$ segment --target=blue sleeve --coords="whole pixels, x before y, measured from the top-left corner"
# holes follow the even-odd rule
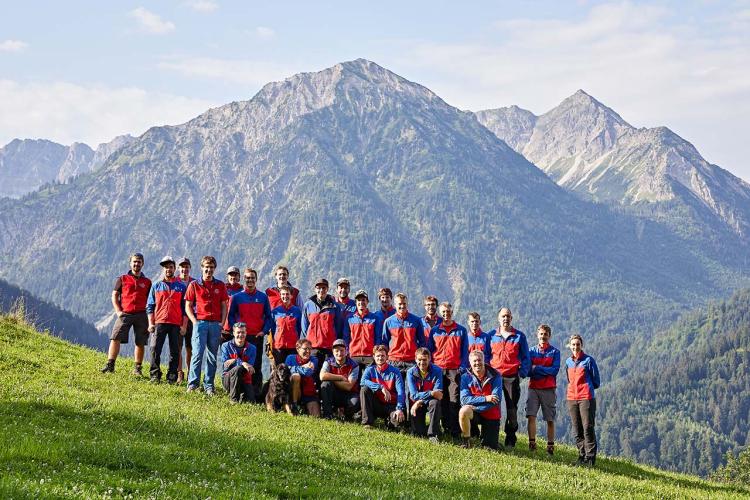
[[[381,332],[382,330],[381,339],[380,337],[381,344],[386,346],[386,348],[388,348],[390,344],[390,334],[387,327],[388,324],[387,319],[383,321]]]
[[[430,391],[417,391],[416,379],[411,368],[407,372],[407,385],[409,394],[411,399],[415,401],[420,400],[427,402],[431,399],[431,395]]]
[[[250,349],[248,349],[248,355],[247,355],[249,364],[254,366],[257,354],[257,350],[254,344],[249,344]]]
[[[265,319],[263,332],[269,332],[273,328],[274,322],[271,313],[270,303],[268,298],[266,295],[264,303],[264,317]]]
[[[149,292],[146,309],[147,314],[153,314],[155,309],[155,291],[156,283],[154,283],[151,287]]]
[[[380,318],[376,316],[376,320],[374,324],[374,339],[375,345],[379,345],[384,344],[382,335],[383,333],[383,322]]]
[[[348,318],[344,323],[342,334],[342,337],[346,344],[348,350],[350,344],[351,338],[351,330]],[[377,332],[374,333],[377,335]]]
[[[530,369],[530,357],[528,345],[525,335],[520,337],[519,356],[520,360],[519,375],[520,378],[524,378],[528,377]]]
[[[596,390],[600,385],[600,376],[599,372],[598,367],[594,359],[590,357],[590,369],[592,384]]]
[[[238,310],[238,305],[233,299],[233,297],[230,297],[227,319],[227,322],[230,329],[232,329],[235,322],[236,322]]]
[[[301,327],[300,338],[306,338],[307,334],[307,331],[309,327],[309,320],[307,316],[306,306],[301,309]]]
[[[222,373],[226,371],[223,367],[224,366],[224,362],[228,360],[228,355],[226,351],[226,345],[230,342],[226,342],[221,345],[221,347],[219,357],[219,363],[222,368]]]
[[[302,338],[301,328],[301,324],[302,320],[301,310],[298,309],[296,312],[296,316],[295,316],[297,320],[295,323],[296,328],[297,332],[298,338]]]
[[[444,388],[443,381],[443,372],[441,368],[437,367],[436,367],[438,372],[436,381],[435,382],[433,391],[434,390],[435,390],[443,392]],[[460,381],[459,384],[460,386]]]
[[[290,366],[290,370],[292,374],[297,374],[308,377],[314,375],[315,371],[316,364],[317,358],[310,358],[313,364],[313,368],[306,368],[300,365]]]
[[[395,378],[395,385],[397,396],[397,409],[401,410],[405,410],[405,392],[404,381],[401,375],[400,371],[396,371]]]
[[[369,376],[375,368],[372,366],[368,366],[363,373],[361,381],[361,385],[365,386],[373,391],[377,391],[382,389],[382,385],[369,379]]]
[[[469,367],[469,356],[468,358],[469,353],[468,348],[469,341],[468,337],[468,333],[465,329],[462,334],[461,343],[461,368],[468,369]]]
[[[417,347],[424,347],[428,344],[425,339],[424,329],[420,318],[417,323],[416,332],[416,343]]]
[[[498,396],[498,405],[502,404],[503,396],[503,383],[502,378],[499,374],[494,377],[492,385],[492,394]]]
[[[431,355],[434,354],[434,353],[436,349],[434,339],[434,331],[436,327],[437,329],[437,324],[436,326],[429,330],[428,334],[426,336],[426,343],[425,347],[430,351]]]
[[[479,411],[483,411],[489,408],[484,396],[476,396],[472,394],[469,388],[471,381],[471,375],[465,373],[461,378],[461,382],[460,401],[462,406],[470,405],[474,407]]]
[[[274,315],[271,312],[270,317],[270,324],[268,330],[271,332],[272,338],[275,336],[276,330],[276,323]]]

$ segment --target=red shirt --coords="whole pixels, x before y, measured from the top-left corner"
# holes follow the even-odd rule
[[[215,279],[209,281],[205,281],[201,278],[193,281],[189,284],[185,296],[185,300],[193,303],[195,307],[195,315],[198,320],[221,322],[221,309],[222,303],[228,301],[228,296],[225,285],[222,281]]]
[[[146,310],[147,301],[152,282],[142,273],[137,278],[130,270],[126,275],[122,275],[115,281],[114,290],[120,292],[120,305],[124,313],[131,314],[145,312]]]

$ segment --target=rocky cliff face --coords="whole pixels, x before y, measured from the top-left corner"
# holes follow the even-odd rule
[[[95,152],[88,145],[81,143],[74,143],[70,146],[64,146],[47,140],[15,139],[0,150],[0,196],[17,198],[34,191],[45,184],[53,182],[64,183],[72,177],[98,169],[111,154],[135,138],[128,135],[120,136],[109,142],[100,144]]]
[[[662,204],[684,207],[696,212],[708,210],[717,219],[746,241],[750,238],[750,185],[717,166],[707,162],[692,145],[665,127],[638,129],[627,123],[615,112],[580,90],[552,110],[538,117],[519,109],[505,108],[477,112],[478,119],[498,136],[546,172],[560,185],[594,201],[625,205]],[[519,126],[518,115],[525,117],[523,126]]]

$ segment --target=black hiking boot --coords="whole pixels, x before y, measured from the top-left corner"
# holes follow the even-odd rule
[[[108,360],[105,366],[101,369],[101,373],[114,373],[115,369],[115,360]]]

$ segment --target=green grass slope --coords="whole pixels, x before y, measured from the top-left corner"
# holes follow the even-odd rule
[[[716,498],[749,495],[745,491],[683,475],[669,473],[619,460],[602,458],[593,471],[570,466],[576,455],[571,448],[561,447],[554,458],[527,452],[523,441],[517,451],[496,453],[479,449],[464,450],[451,445],[436,445],[402,434],[366,430],[356,425],[269,414],[257,407],[230,406],[224,397],[208,398],[166,385],[153,386],[128,374],[133,365],[123,360],[114,375],[101,375],[97,370],[104,360],[103,355],[36,332],[10,319],[0,319],[0,422],[3,445],[0,449],[0,498],[118,497],[199,498],[239,498],[320,496],[324,497],[477,498],[523,497],[527,498],[626,497]]]

